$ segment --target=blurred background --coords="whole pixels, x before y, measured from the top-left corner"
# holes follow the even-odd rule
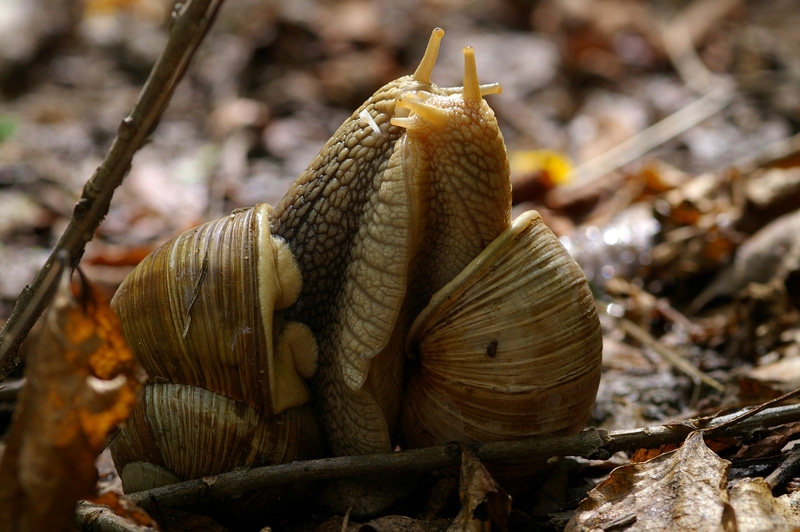
[[[744,344],[724,331],[732,322],[713,323],[699,331],[651,301],[654,296],[667,298],[668,308],[697,311],[732,289],[704,290],[750,234],[800,206],[800,183],[794,139],[800,125],[800,14],[796,0],[540,0],[296,1],[244,0],[226,2],[148,146],[139,152],[83,262],[89,277],[112,289],[145,254],[171,236],[201,222],[264,200],[274,205],[340,123],[383,83],[414,71],[435,25],[447,30],[433,79],[439,85],[460,85],[463,45],[475,46],[480,81],[502,83],[504,93],[487,98],[497,114],[510,154],[517,209],[536,208],[578,258],[608,313],[655,325],[654,335],[680,331],[677,340],[710,374],[724,375],[741,361],[784,357],[787,331],[797,331],[797,318],[785,321],[759,346],[758,326],[776,326],[767,314]],[[0,320],[7,316],[22,288],[31,280],[62,231],[83,186],[104,156],[166,39],[172,4],[163,0],[0,0]],[[683,377],[620,346],[624,335],[607,326],[606,364],[637,368],[649,376],[639,397],[629,388],[600,392],[618,398],[599,404],[596,422],[620,415],[619,403],[650,397],[615,426],[630,426],[680,413],[700,399],[696,377]]]

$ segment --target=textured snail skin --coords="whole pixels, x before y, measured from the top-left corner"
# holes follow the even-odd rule
[[[284,312],[287,319],[305,324],[312,330],[319,352],[318,369],[311,383],[317,409],[332,452],[339,455],[390,451],[401,400],[403,345],[412,317],[426,304],[432,293],[442,287],[510,224],[510,183],[505,147],[494,116],[481,94],[498,91],[499,87],[479,87],[472,48],[466,48],[464,89],[441,89],[429,81],[442,30],[436,29],[418,71],[382,87],[341,126],[271,214],[274,235],[284,238],[298,263],[302,277],[302,288],[297,302]]]

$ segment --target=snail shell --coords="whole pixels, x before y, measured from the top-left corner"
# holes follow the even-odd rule
[[[316,344],[305,326],[283,320],[280,311],[295,301],[300,283],[298,269],[283,241],[264,230],[272,207],[260,204],[182,233],[147,257],[121,285],[112,302],[123,323],[123,331],[143,368],[152,379],[130,420],[110,445],[126,493],[231,470],[237,467],[262,465],[316,457],[322,454],[323,441],[313,408],[308,403],[311,396],[303,378],[312,375],[316,362]]]
[[[402,424],[406,444],[414,448],[456,441],[484,442],[544,435],[579,433],[589,418],[600,379],[602,335],[594,300],[581,269],[534,210],[523,214],[448,284],[438,291],[415,320],[408,337],[409,350],[418,354],[419,366],[405,391]],[[538,462],[495,465],[493,472],[504,479],[524,477],[542,464]]]

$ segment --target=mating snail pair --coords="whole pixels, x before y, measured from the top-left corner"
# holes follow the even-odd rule
[[[533,210],[510,222],[511,191],[505,146],[494,115],[482,96],[500,91],[499,85],[478,85],[473,49],[465,48],[464,87],[440,88],[430,81],[443,30],[435,29],[417,72],[386,84],[346,120],[274,209],[262,203],[185,232],[149,255],[122,284],[113,303],[122,320],[125,336],[149,377],[142,403],[110,447],[127,492],[234,469],[322,456],[390,452],[398,442],[404,449],[461,440],[483,441],[579,432],[589,417],[599,381],[602,339],[594,302],[582,271]]]

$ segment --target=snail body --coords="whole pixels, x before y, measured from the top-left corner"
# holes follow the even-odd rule
[[[417,72],[383,86],[345,121],[274,209],[262,203],[186,232],[153,253],[122,284],[114,300],[127,339],[151,379],[142,405],[111,449],[126,489],[141,489],[243,466],[281,462],[318,456],[389,452],[399,439],[409,446],[428,445],[446,439],[494,439],[579,430],[588,418],[599,378],[601,335],[593,301],[583,273],[535,214],[511,224],[509,168],[502,135],[483,95],[499,92],[499,85],[478,85],[473,50],[465,47],[464,87],[441,88],[430,81],[443,30],[435,29]],[[474,411],[467,396],[445,413],[429,389],[430,375],[439,375],[439,386],[459,392],[460,366],[491,352],[496,363],[464,375],[484,381],[475,388],[514,395],[525,387],[529,396],[516,407],[499,406],[488,413],[511,409],[501,423],[514,429],[466,430],[460,412]],[[447,334],[466,335],[477,321],[480,338],[470,338],[466,349],[452,352]],[[217,443],[201,444],[199,434],[176,441],[204,419]],[[556,351],[527,357],[546,362],[513,362],[527,344]],[[175,452],[211,454],[187,467],[173,464]],[[531,315],[547,305],[549,299],[559,310],[544,320]],[[223,415],[245,421],[242,427],[224,430]],[[560,396],[575,393],[566,383],[580,383],[580,401]],[[568,355],[578,361],[559,374],[559,361]],[[407,365],[416,373],[405,392],[403,375]],[[553,291],[525,289],[542,279]],[[226,451],[235,440],[247,451]],[[176,439],[167,442],[157,436],[172,431]],[[407,362],[405,351],[418,353],[417,361]],[[552,282],[550,276],[568,275],[569,281]],[[560,331],[556,327],[577,326],[576,332]],[[455,430],[433,430],[449,422]],[[530,342],[544,333],[549,342]],[[490,297],[495,290],[505,291],[505,297]],[[171,418],[170,426],[152,416]],[[402,407],[404,428],[398,435]],[[480,425],[480,414],[468,423]],[[461,321],[451,328],[452,315]]]

